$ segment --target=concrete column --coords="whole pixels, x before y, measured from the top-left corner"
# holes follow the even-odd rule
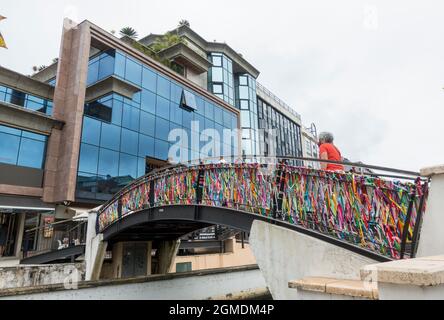
[[[83,117],[89,56],[91,39],[89,23],[76,24],[65,18],[57,71],[57,79],[54,94],[54,101],[53,118],[66,122],[61,130],[53,130],[48,142],[45,171],[43,198],[44,202],[55,202],[74,201],[76,184],[79,151]]]
[[[180,240],[174,240],[170,241],[164,241],[160,244],[159,251],[159,265],[158,270],[159,274],[165,274],[169,272],[169,271],[173,269],[173,263],[180,245]]]
[[[148,241],[147,244],[147,275],[151,275],[152,273],[152,258],[151,254],[152,248],[152,241]],[[174,262],[174,259],[173,260]]]
[[[421,175],[426,176],[431,178],[430,188],[428,198],[426,204],[426,210],[423,217],[423,221],[419,236],[419,240],[417,253],[416,257],[434,256],[432,255],[444,254],[444,234],[443,230],[444,222],[444,165],[442,165],[421,169]]]
[[[19,259],[22,259],[22,253],[21,248],[24,234],[25,216],[27,214],[23,213],[19,213],[21,214],[18,214],[18,218],[19,218],[17,230],[16,241],[14,251],[15,256]]]
[[[86,281],[99,279],[102,266],[106,251],[107,246],[107,242],[103,240],[103,234],[96,234],[96,226],[97,212],[90,212],[88,218],[87,233],[86,237],[85,260],[85,279]]]

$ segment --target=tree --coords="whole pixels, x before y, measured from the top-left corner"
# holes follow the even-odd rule
[[[123,38],[123,36],[127,36],[133,39],[137,39],[138,35],[136,31],[136,30],[131,27],[125,27],[120,30],[120,34]]]
[[[183,19],[179,21],[179,23],[178,27],[185,26],[190,27],[190,24],[188,20],[184,19]]]
[[[180,36],[179,35],[168,32],[162,36],[157,38],[154,42],[150,47],[153,51],[157,53],[178,43],[185,43],[185,40]]]

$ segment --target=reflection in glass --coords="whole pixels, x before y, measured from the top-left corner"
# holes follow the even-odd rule
[[[117,152],[101,148],[99,154],[98,174],[105,176],[115,177],[118,173],[119,163],[119,153]]]
[[[92,173],[96,173],[97,171],[98,155],[98,150],[99,148],[94,146],[83,143],[81,145],[79,163],[79,171],[87,172]]]

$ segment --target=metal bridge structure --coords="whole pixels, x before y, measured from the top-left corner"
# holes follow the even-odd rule
[[[345,163],[353,169],[348,172],[337,172],[313,169],[289,164],[306,160],[337,163],[333,161],[292,157],[271,161],[260,159],[228,163],[218,163],[180,164],[156,170],[132,182],[116,194],[98,210],[96,224],[96,234],[103,234],[103,240],[110,242],[164,239],[168,240],[177,239],[186,234],[213,225],[222,225],[249,232],[254,220],[260,220],[299,232],[333,244],[378,261],[385,261],[415,257],[428,190],[429,181],[415,172],[365,165],[361,163]]]

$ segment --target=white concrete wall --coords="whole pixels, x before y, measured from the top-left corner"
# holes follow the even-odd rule
[[[319,276],[332,277],[340,279],[360,279],[360,268],[369,264],[375,263],[376,261],[359,255],[352,252],[322,241],[296,232],[285,228],[270,224],[266,222],[255,220],[250,233],[249,241],[257,262],[262,272],[268,287],[274,299],[299,299],[297,290],[288,288],[288,281],[293,280],[300,279],[307,276]]]
[[[32,300],[75,300],[82,299],[95,300],[99,299],[104,300],[110,299],[125,300],[168,300],[191,299],[206,299],[216,296],[220,296],[243,291],[251,291],[265,288],[266,284],[259,269],[253,269],[251,270],[244,270],[227,272],[221,271],[217,273],[204,274],[206,272],[201,272],[202,275],[179,276],[170,275],[165,279],[135,283],[119,283],[95,286],[80,287],[77,289],[51,291],[24,295],[2,296],[0,291],[0,300],[15,300],[19,299]]]
[[[76,281],[81,281],[84,277],[85,272],[84,264],[80,263],[72,264],[66,264],[31,265],[22,265],[14,267],[10,267],[0,268],[0,289],[17,288],[45,285],[60,284]]]
[[[379,282],[378,285],[379,296],[379,300],[444,300],[444,285],[430,286],[421,286],[401,284],[383,283]]]
[[[428,168],[421,170],[421,173],[425,175],[431,176],[430,190],[427,202],[425,214],[424,213],[422,227],[420,231],[420,235],[417,254],[416,257],[423,257],[444,254],[444,234],[443,230],[444,224],[444,173],[438,173],[440,172],[444,172],[444,166],[439,166],[441,167]]]

